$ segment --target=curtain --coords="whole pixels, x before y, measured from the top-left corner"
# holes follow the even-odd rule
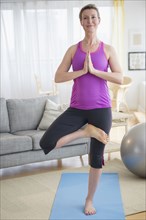
[[[57,68],[62,59],[64,54],[69,46],[78,42],[83,36],[83,31],[80,25],[79,18],[78,16],[80,8],[89,3],[89,1],[19,1],[15,0],[13,4],[12,0],[11,3],[3,1],[1,4],[1,97],[8,98],[26,98],[38,96],[38,93],[35,79],[35,75],[37,75],[41,81],[43,90],[53,90],[54,86],[54,76]],[[111,43],[111,28],[112,9],[111,5],[102,7],[100,4],[99,10],[100,10],[102,19],[98,34],[101,39],[107,43]],[[57,84],[57,88],[59,91],[59,99],[61,103],[69,102],[71,93],[72,83],[63,83],[61,84]],[[91,3],[97,3],[95,0]],[[104,1],[98,1],[101,3]]]
[[[53,85],[53,81],[55,69],[61,60],[62,56],[69,44],[66,32],[62,30],[62,23],[66,31],[67,27],[67,10],[58,6],[57,6],[55,2],[42,1],[32,1],[28,2],[5,4],[2,5],[1,18],[1,27],[2,31],[1,46],[1,62],[2,66],[1,68],[2,72],[1,77],[1,96],[8,98],[23,98],[34,97],[38,95],[36,85],[35,79],[35,75],[38,75],[42,83],[43,90],[52,90]]]
[[[114,9],[113,26],[112,43],[115,48],[116,48],[120,62],[122,67],[124,67],[124,36],[124,5],[124,0],[114,0]]]

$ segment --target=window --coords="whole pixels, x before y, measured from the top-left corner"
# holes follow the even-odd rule
[[[2,74],[2,80],[1,95],[6,98],[21,98],[34,97],[38,95],[36,88],[34,75],[36,74],[40,76],[42,84],[44,90],[52,90],[52,82],[57,68],[62,59],[65,52],[70,45],[78,42],[83,36],[83,31],[80,24],[79,17],[79,11],[82,6],[80,1],[63,1],[59,2],[53,1],[33,1],[35,2],[16,3],[12,4],[2,3],[1,8],[1,22],[2,36],[1,40],[2,68],[1,66]],[[111,43],[112,21],[112,6],[107,6],[103,7],[98,7],[101,15],[101,22],[98,33],[101,40],[109,44]],[[63,85],[60,90],[63,91]]]

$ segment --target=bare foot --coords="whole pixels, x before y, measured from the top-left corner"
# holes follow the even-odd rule
[[[86,200],[84,212],[86,215],[92,215],[96,213],[96,212],[95,208],[94,208],[91,200]]]
[[[104,131],[99,128],[97,128],[94,126],[90,124],[88,124],[85,128],[85,130],[87,137],[93,137],[100,141],[101,142],[105,144],[107,144],[108,140],[109,142],[109,137]]]

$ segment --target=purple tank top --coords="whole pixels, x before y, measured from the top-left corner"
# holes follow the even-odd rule
[[[106,108],[111,107],[111,101],[107,84],[107,81],[91,74],[89,73],[75,79],[74,80],[72,91],[70,106],[74,108],[87,110],[91,109],[100,108]],[[102,43],[101,41],[98,48],[95,52],[91,52],[91,57],[93,65],[96,69],[107,72],[108,66],[108,61],[105,55],[103,47],[104,47],[103,41]],[[77,71],[83,69],[84,62],[86,55],[86,53],[82,50],[81,46],[81,42],[79,42],[74,56],[72,60],[72,65],[73,71]]]

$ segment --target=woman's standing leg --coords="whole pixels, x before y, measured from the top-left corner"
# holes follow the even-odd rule
[[[93,201],[94,197],[102,172],[102,166],[104,163],[103,156],[105,144],[102,142],[101,142],[94,138],[91,138],[90,155],[89,154],[90,160],[90,168],[88,184],[88,193],[86,199],[85,205],[85,209],[84,211],[86,215],[91,215],[96,213],[96,211],[93,205]],[[100,128],[105,131],[108,135],[111,127],[112,120],[111,113],[111,109],[98,109],[97,111],[95,110],[94,112],[94,110],[90,112],[89,117],[90,118],[89,123],[90,123],[99,128]]]
[[[99,182],[101,174],[102,174],[102,169],[98,169],[90,167],[89,175],[88,188],[88,193],[86,199],[85,205],[85,209],[84,211],[86,215],[91,215],[96,213],[96,210],[93,205],[93,201],[94,195],[96,191],[97,186]]]

